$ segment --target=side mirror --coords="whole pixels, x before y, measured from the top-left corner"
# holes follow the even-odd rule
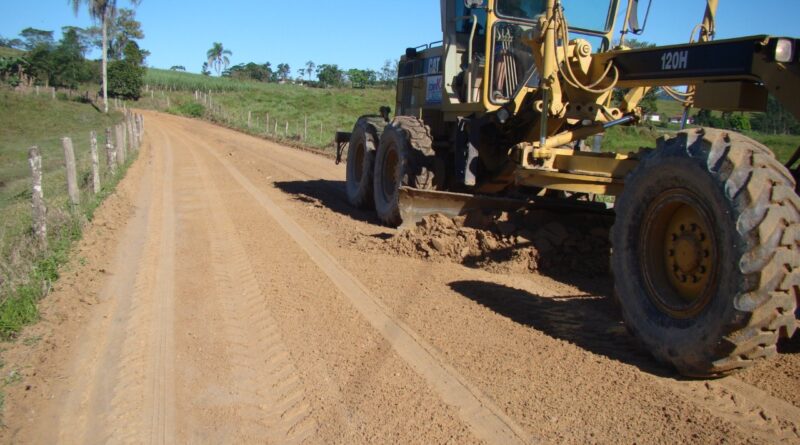
[[[486,8],[486,1],[484,0],[464,0],[464,4],[466,8],[473,9],[481,9]]]

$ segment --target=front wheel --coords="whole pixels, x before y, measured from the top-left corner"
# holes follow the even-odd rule
[[[374,202],[378,217],[386,224],[392,226],[399,226],[402,222],[400,215],[398,198],[401,185],[422,189],[434,189],[435,156],[432,147],[432,139],[429,128],[419,119],[406,116],[398,116],[385,128],[375,160],[374,187]]]
[[[659,140],[657,149],[645,155],[636,169],[626,178],[625,191],[616,204],[617,218],[612,233],[612,264],[616,291],[627,327],[658,360],[674,365],[684,375],[703,377],[722,375],[751,365],[758,358],[773,355],[780,335],[791,336],[795,329],[795,312],[800,282],[800,200],[794,190],[794,180],[767,148],[741,135],[714,130],[699,129],[682,132],[673,138]]]

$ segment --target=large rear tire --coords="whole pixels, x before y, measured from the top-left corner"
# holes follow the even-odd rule
[[[384,130],[376,156],[374,179],[374,201],[377,214],[380,220],[390,226],[399,226],[402,222],[399,210],[398,200],[399,186],[406,186],[422,189],[434,189],[435,156],[432,146],[433,141],[430,130],[419,118],[398,115]]]
[[[346,190],[348,201],[355,207],[363,209],[371,209],[373,205],[373,179],[375,154],[380,140],[380,136],[387,123],[379,116],[361,116],[355,125],[349,143],[346,170]]]
[[[617,218],[612,231],[612,267],[615,279],[615,290],[628,328],[658,360],[674,365],[683,375],[699,377],[719,376],[752,365],[757,359],[775,354],[778,337],[793,335],[796,325],[795,315],[800,285],[800,203],[793,178],[766,147],[739,134],[707,129],[696,129],[679,133],[676,137],[659,139],[657,150],[645,154],[639,165],[626,179],[624,192],[616,204]]]

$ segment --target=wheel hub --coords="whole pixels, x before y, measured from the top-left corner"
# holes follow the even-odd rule
[[[670,283],[677,291],[681,297],[688,301],[696,300],[708,283],[710,277],[712,244],[707,226],[698,212],[689,205],[685,204],[679,207],[669,220],[667,227],[665,244],[666,248],[666,254],[665,265]]]
[[[640,262],[651,299],[662,311],[676,318],[687,318],[696,315],[709,303],[714,290],[716,244],[714,232],[710,230],[710,219],[702,204],[693,194],[686,190],[677,189],[665,192],[657,198],[647,211],[642,230]]]

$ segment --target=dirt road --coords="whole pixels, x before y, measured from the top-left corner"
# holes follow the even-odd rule
[[[429,261],[402,256],[383,247],[395,231],[380,226],[371,215],[348,208],[343,189],[344,169],[328,159],[196,121],[147,112],[144,150],[115,195],[103,205],[53,294],[43,304],[43,322],[23,333],[23,340],[4,353],[5,371],[23,378],[7,387],[3,443],[347,443],[520,443],[800,443],[800,355],[797,341],[782,344],[782,356],[737,376],[713,381],[684,381],[640,351],[625,332],[609,293],[609,279],[585,280],[466,266],[446,261]]]

